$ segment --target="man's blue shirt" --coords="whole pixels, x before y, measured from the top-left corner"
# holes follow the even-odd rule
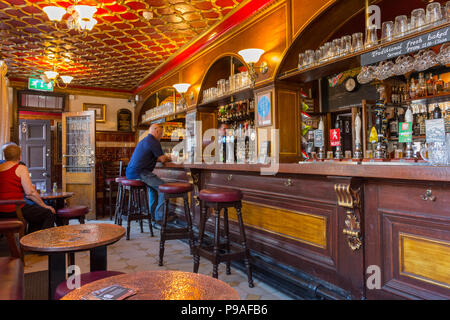
[[[145,171],[149,171],[152,172],[155,167],[158,157],[164,155],[160,142],[154,137],[150,133],[145,138],[138,143],[127,167],[126,172],[126,177],[129,179],[140,179],[140,174]]]

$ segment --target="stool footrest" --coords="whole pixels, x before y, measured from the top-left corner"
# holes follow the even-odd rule
[[[237,260],[241,260],[246,258],[246,254],[245,250],[237,251],[229,250],[232,252],[228,253],[219,253],[218,258],[218,262],[224,262]],[[198,248],[194,249],[194,254],[195,252],[199,255],[208,259],[209,260],[213,261],[214,256],[214,252],[206,249],[204,248]]]

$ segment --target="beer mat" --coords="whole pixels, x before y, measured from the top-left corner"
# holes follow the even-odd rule
[[[82,300],[123,300],[127,298],[136,294],[137,292],[132,289],[123,287],[119,285],[112,285],[107,287],[94,291],[83,297],[82,296]]]

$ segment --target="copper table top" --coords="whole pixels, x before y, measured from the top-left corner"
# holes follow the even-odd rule
[[[120,285],[124,287],[133,289],[137,291],[136,295],[127,298],[127,300],[239,300],[240,297],[237,291],[223,281],[205,275],[187,272],[177,271],[162,270],[160,271],[146,271],[115,276],[99,280],[85,285],[78,289],[72,291],[62,298],[62,300],[78,300],[92,292],[112,285]]]
[[[72,192],[55,192],[57,193],[51,192],[48,192],[40,194],[41,199],[45,200],[62,199],[68,198],[73,196],[75,194]]]
[[[86,250],[114,243],[125,235],[125,229],[121,226],[110,224],[79,224],[75,225],[69,225],[41,230],[27,235],[21,238],[20,242],[24,250],[39,252],[64,252],[82,250]]]

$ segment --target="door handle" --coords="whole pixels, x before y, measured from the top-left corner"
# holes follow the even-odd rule
[[[48,175],[45,171],[42,175],[45,177],[49,176]]]

